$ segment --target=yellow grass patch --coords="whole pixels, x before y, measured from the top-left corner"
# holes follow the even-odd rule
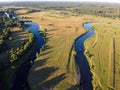
[[[120,44],[120,43],[117,42],[120,42],[120,36],[119,38],[120,30],[120,26],[116,26],[113,24],[99,24],[97,25],[93,25],[93,29],[95,30],[95,35],[87,40],[86,40],[85,44],[86,52],[88,51],[93,54],[92,58],[88,57],[86,53],[86,55],[90,63],[91,69],[91,71],[97,76],[93,77],[93,82],[94,88],[98,88],[96,87],[101,86],[102,90],[107,90],[112,89],[119,90],[119,88],[120,88],[118,83],[120,82],[119,79],[120,78],[119,75],[119,67],[120,59],[118,47]],[[96,81],[97,83],[97,84],[95,83]],[[94,69],[93,67],[94,64]],[[95,79],[98,78],[97,80]]]

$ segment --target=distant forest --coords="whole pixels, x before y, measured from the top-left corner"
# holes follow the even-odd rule
[[[114,3],[102,3],[90,2],[92,3],[88,2],[90,3],[84,2],[28,2],[30,3],[26,2],[18,2],[20,3],[16,2],[11,2],[13,3],[0,3],[0,7],[7,5],[6,6],[12,5],[19,6],[26,6],[26,7],[28,6],[32,8],[37,8],[43,10],[60,10],[67,11],[77,14],[86,14],[93,15],[97,15],[105,17],[116,18],[120,18],[120,4]]]

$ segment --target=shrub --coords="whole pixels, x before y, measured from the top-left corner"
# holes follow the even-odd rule
[[[11,37],[9,37],[9,41],[12,41],[14,39]]]

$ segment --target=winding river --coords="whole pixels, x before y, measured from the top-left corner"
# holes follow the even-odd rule
[[[37,39],[38,46],[36,48],[31,54],[29,58],[27,58],[23,64],[19,67],[15,74],[14,81],[13,79],[13,84],[11,88],[11,90],[30,90],[29,84],[28,84],[27,80],[29,72],[30,69],[32,65],[31,61],[34,61],[36,57],[36,53],[39,53],[40,52],[40,48],[41,48],[44,42],[43,38],[42,37],[39,33],[39,27],[36,23],[32,22],[25,22],[25,24],[30,25],[32,25],[28,28],[27,29],[34,34]],[[93,90],[92,84],[91,80],[92,82],[92,74],[91,74],[89,65],[85,56],[84,53],[85,49],[84,51],[84,41],[91,36],[94,35],[94,31],[91,27],[91,24],[97,24],[95,23],[86,23],[85,22],[84,27],[88,29],[88,32],[82,36],[79,37],[75,42],[75,48],[77,55],[75,57],[77,64],[78,62],[80,73],[80,89],[83,90]]]
[[[85,23],[84,26],[87,30],[88,28],[88,32],[85,34],[81,36],[77,39],[76,39],[74,44],[75,46],[76,53],[77,53],[75,57],[76,61],[78,64],[80,72],[80,90],[93,90],[92,81],[91,83],[92,79],[92,74],[91,74],[89,65],[86,58],[84,54],[85,49],[84,48],[84,43],[86,39],[93,35],[94,35],[94,31],[91,26],[91,24],[98,24],[97,22],[93,22],[91,23]],[[29,88],[29,84],[27,83],[27,79],[29,72],[30,69],[32,65],[31,61],[35,60],[36,56],[37,55],[35,54],[40,52],[40,48],[41,48],[44,42],[42,37],[39,33],[38,30],[39,32],[39,27],[36,23],[32,22],[25,22],[25,24],[32,25],[27,29],[34,34],[37,39],[38,45],[35,50],[31,53],[30,57],[25,60],[25,62],[21,65],[17,71],[16,71],[14,80],[13,85],[11,89],[12,90],[27,90],[31,89]],[[5,13],[7,16],[9,19],[9,14],[7,13]]]
[[[88,29],[88,32],[82,36],[79,37],[75,42],[75,48],[77,55],[76,54],[75,58],[79,66],[80,74],[80,86],[81,90],[93,90],[92,84],[91,80],[92,82],[92,76],[90,71],[90,67],[89,66],[86,58],[84,54],[84,41],[88,38],[94,34],[94,30],[91,28],[91,24],[95,24],[93,23],[86,23],[85,22],[84,27]],[[37,47],[33,52],[29,58],[22,64],[16,72],[13,85],[11,89],[12,90],[27,90],[31,89],[29,87],[29,83],[28,85],[27,79],[29,72],[30,69],[32,65],[31,62],[33,60],[36,58],[36,53],[39,53],[40,52],[40,48],[41,48],[43,44],[43,39],[41,35],[40,37],[38,30],[39,32],[39,27],[36,23],[32,22],[25,22],[25,24],[32,25],[27,29],[35,35],[38,41],[38,45]]]
[[[84,48],[84,41],[91,36],[94,35],[94,31],[91,26],[91,24],[98,24],[96,23],[85,23],[84,26],[88,31],[87,33],[82,36],[79,37],[75,42],[75,48],[77,55],[76,54],[75,59],[78,64],[80,72],[80,90],[93,90],[92,81],[92,74],[91,74],[89,65],[86,58],[84,54],[85,49]]]
[[[35,50],[31,53],[30,57],[26,59],[24,63],[20,66],[18,70],[16,71],[15,76],[13,83],[13,85],[11,89],[12,90],[30,90],[29,85],[27,81],[28,76],[29,72],[30,69],[32,65],[31,61],[35,60],[36,56],[37,55],[35,54],[40,52],[40,48],[41,48],[44,42],[42,37],[39,33],[39,27],[36,23],[32,22],[25,22],[25,24],[30,25],[32,25],[28,28],[26,29],[28,30],[34,34],[37,39],[37,42],[38,44]]]

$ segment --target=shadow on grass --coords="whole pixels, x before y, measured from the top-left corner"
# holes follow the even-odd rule
[[[69,71],[70,67],[69,69],[70,65],[70,64],[72,56],[72,52],[74,48],[73,44],[74,45],[73,43],[69,53],[67,66],[68,73],[70,70]]]
[[[46,63],[49,58],[50,57],[46,58],[33,62],[36,63],[37,63],[38,66],[42,66],[46,64]]]
[[[45,45],[43,49],[42,50],[44,51],[50,49],[54,48],[53,47],[49,45]]]
[[[48,34],[47,32],[46,40],[48,40],[53,37],[54,34]]]
[[[47,32],[57,31],[59,29],[50,29],[52,30],[48,30]]]
[[[77,84],[73,86],[66,90],[80,90],[79,87],[79,85]]]
[[[51,34],[47,32],[47,37],[53,36],[55,34],[51,33]]]
[[[41,65],[42,67],[45,63],[46,64],[47,59],[48,59],[50,58],[47,58],[43,59],[39,61],[36,62],[37,65],[35,66],[32,72],[32,76],[34,76],[34,80],[35,81],[32,81],[34,84],[32,88],[34,89],[43,90],[53,90],[50,88],[53,88],[63,80],[67,77],[66,76],[65,73],[58,76],[51,78],[53,79],[47,80],[54,72],[55,72],[60,68],[56,67],[43,67],[42,69]],[[33,77],[31,77],[31,81],[32,79]]]
[[[52,52],[52,49],[51,51],[45,52],[39,55],[42,56],[46,55]]]
[[[48,42],[50,38],[54,37],[50,35],[51,36],[46,36],[45,38],[46,42]]]
[[[54,67],[48,67],[42,68],[37,70],[37,66],[35,70],[34,68],[33,74],[34,78],[34,81],[31,82],[34,82],[34,86],[37,87],[42,87],[44,85],[44,81],[48,79],[51,75],[53,73],[59,69],[60,68]],[[32,78],[31,77],[31,79],[32,79]],[[41,89],[40,88],[40,90],[41,90]]]
[[[53,78],[52,79],[47,81],[43,83],[41,90],[48,90],[46,89],[50,90],[54,90],[52,89],[63,80],[66,78],[65,72],[64,74],[62,74]]]

